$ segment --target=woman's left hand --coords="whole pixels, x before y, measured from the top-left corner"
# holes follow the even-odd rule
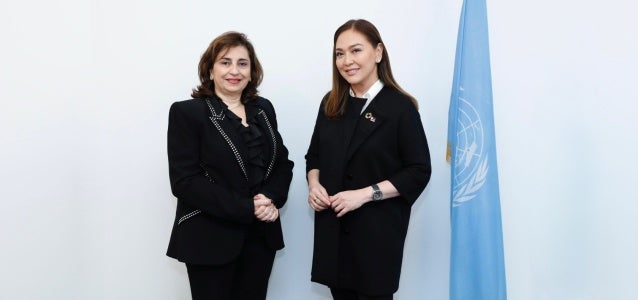
[[[368,196],[364,188],[357,190],[353,190],[343,191],[336,194],[330,197],[331,205],[332,209],[337,213],[337,217],[340,217],[351,211],[353,211],[359,208],[365,203],[369,201]]]
[[[271,199],[260,193],[253,197],[255,209],[255,215],[258,220],[265,222],[272,222],[276,220],[279,216],[279,212],[275,205],[273,204]]]

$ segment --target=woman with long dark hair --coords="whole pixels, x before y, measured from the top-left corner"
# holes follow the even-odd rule
[[[405,240],[412,206],[429,182],[431,171],[429,149],[415,99],[399,87],[392,74],[387,48],[375,26],[367,20],[349,20],[338,28],[334,35],[332,88],[323,98],[318,113],[311,141],[306,156],[307,176],[309,193],[308,201],[315,214],[314,248],[312,271],[312,281],[328,285],[335,300],[391,299],[398,288]]]

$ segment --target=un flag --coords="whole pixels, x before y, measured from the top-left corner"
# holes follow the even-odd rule
[[[493,110],[487,17],[485,0],[465,0],[463,4],[458,34],[453,83],[448,120],[448,141],[447,158],[450,163],[451,175],[451,189],[450,193],[451,217],[450,300],[495,300],[506,299],[506,286],[502,231]]]

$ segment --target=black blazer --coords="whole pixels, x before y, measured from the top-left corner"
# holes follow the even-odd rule
[[[245,163],[247,158],[244,142],[232,121],[225,114],[228,109],[217,99],[192,99],[173,103],[170,109],[167,139],[170,183],[173,195],[177,198],[177,208],[167,255],[186,263],[215,265],[227,263],[239,254],[247,230],[257,222],[263,227],[267,243],[273,249],[280,249],[284,246],[280,220],[270,223],[261,222],[254,217],[253,195],[249,190]],[[272,104],[266,99],[260,97],[256,101],[245,105],[246,115],[257,114],[256,118],[268,143],[267,168],[261,192],[272,200],[277,207],[281,208],[286,202],[292,175],[293,162],[288,159],[288,152],[277,129],[276,115]]]
[[[330,195],[346,190],[360,189],[387,179],[398,189],[400,196],[376,202],[370,202],[340,218],[330,209],[315,213],[315,233],[312,275],[312,280],[330,286],[348,288],[370,295],[386,295],[394,293],[398,288],[404,244],[409,222],[411,206],[423,191],[429,181],[431,172],[430,157],[427,141],[418,111],[408,98],[395,89],[385,86],[370,103],[362,115],[351,107],[351,98],[348,103],[344,117],[337,120],[328,120],[320,107],[309,148],[306,156],[307,170],[319,169],[320,182]],[[345,236],[352,241],[353,257],[340,259],[350,261],[354,271],[350,279],[339,278],[339,244]]]

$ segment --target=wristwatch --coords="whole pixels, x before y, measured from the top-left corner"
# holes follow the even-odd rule
[[[373,200],[375,201],[382,200],[383,196],[382,192],[378,186],[377,184],[372,184],[371,186],[373,190],[372,197]]]

